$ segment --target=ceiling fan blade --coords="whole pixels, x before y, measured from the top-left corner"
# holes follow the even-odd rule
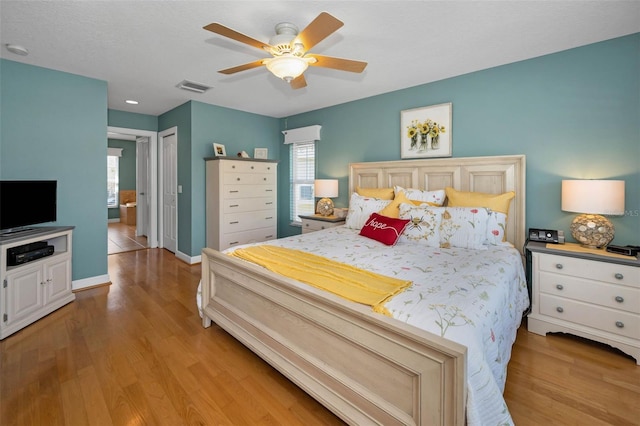
[[[267,43],[262,42],[245,35],[229,28],[218,23],[212,23],[202,28],[207,30],[221,35],[256,48],[266,50],[272,47]]]
[[[297,77],[290,82],[290,85],[292,89],[298,89],[303,88],[307,86],[306,80],[303,73],[301,75]]]
[[[351,72],[357,73],[361,73],[365,68],[367,66],[367,62],[345,59],[313,54],[308,54],[304,57],[311,57],[316,59],[316,62],[312,62],[308,65],[322,67]]]
[[[255,68],[263,65],[263,59],[249,63],[226,69],[218,71],[220,73],[230,75],[228,74],[233,74],[238,72]]]
[[[304,29],[299,33],[296,39],[300,41],[304,46],[305,51],[309,51],[314,46],[344,25],[342,21],[325,12],[322,12]]]

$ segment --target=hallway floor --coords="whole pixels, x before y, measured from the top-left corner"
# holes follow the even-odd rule
[[[112,254],[145,249],[147,248],[147,238],[144,236],[135,236],[136,227],[132,225],[128,225],[118,222],[108,223],[108,255]]]

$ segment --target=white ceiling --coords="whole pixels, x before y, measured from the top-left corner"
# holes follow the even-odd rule
[[[276,117],[283,117],[568,49],[629,34],[640,32],[640,1],[486,1],[157,1],[141,0],[119,1],[0,1],[0,34],[2,58],[108,81],[108,105],[111,109],[158,115],[190,100]],[[204,30],[202,26],[217,22],[256,39],[268,42],[278,22],[294,22],[301,30],[323,10],[344,21],[344,26],[312,49],[313,53],[369,62],[362,75],[311,66],[305,73],[308,86],[295,91],[262,67],[226,77],[216,71],[267,57],[264,52]],[[214,87],[204,94],[188,92],[174,87],[184,79]],[[7,43],[22,45],[29,50],[29,56],[18,56],[5,49]],[[124,104],[125,99],[136,99],[141,103],[135,106]]]

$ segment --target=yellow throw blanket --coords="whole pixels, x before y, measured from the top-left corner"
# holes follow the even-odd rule
[[[234,250],[230,255],[252,262],[272,271],[285,276],[333,293],[346,299],[371,306],[375,312],[391,316],[390,312],[383,306],[385,302],[411,285],[412,282],[384,276],[316,255],[302,251],[267,245],[263,245]]]

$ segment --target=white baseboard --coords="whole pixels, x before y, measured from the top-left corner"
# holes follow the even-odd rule
[[[77,280],[72,281],[72,290],[74,291],[92,287],[109,283],[110,279],[108,274],[104,275]]]

